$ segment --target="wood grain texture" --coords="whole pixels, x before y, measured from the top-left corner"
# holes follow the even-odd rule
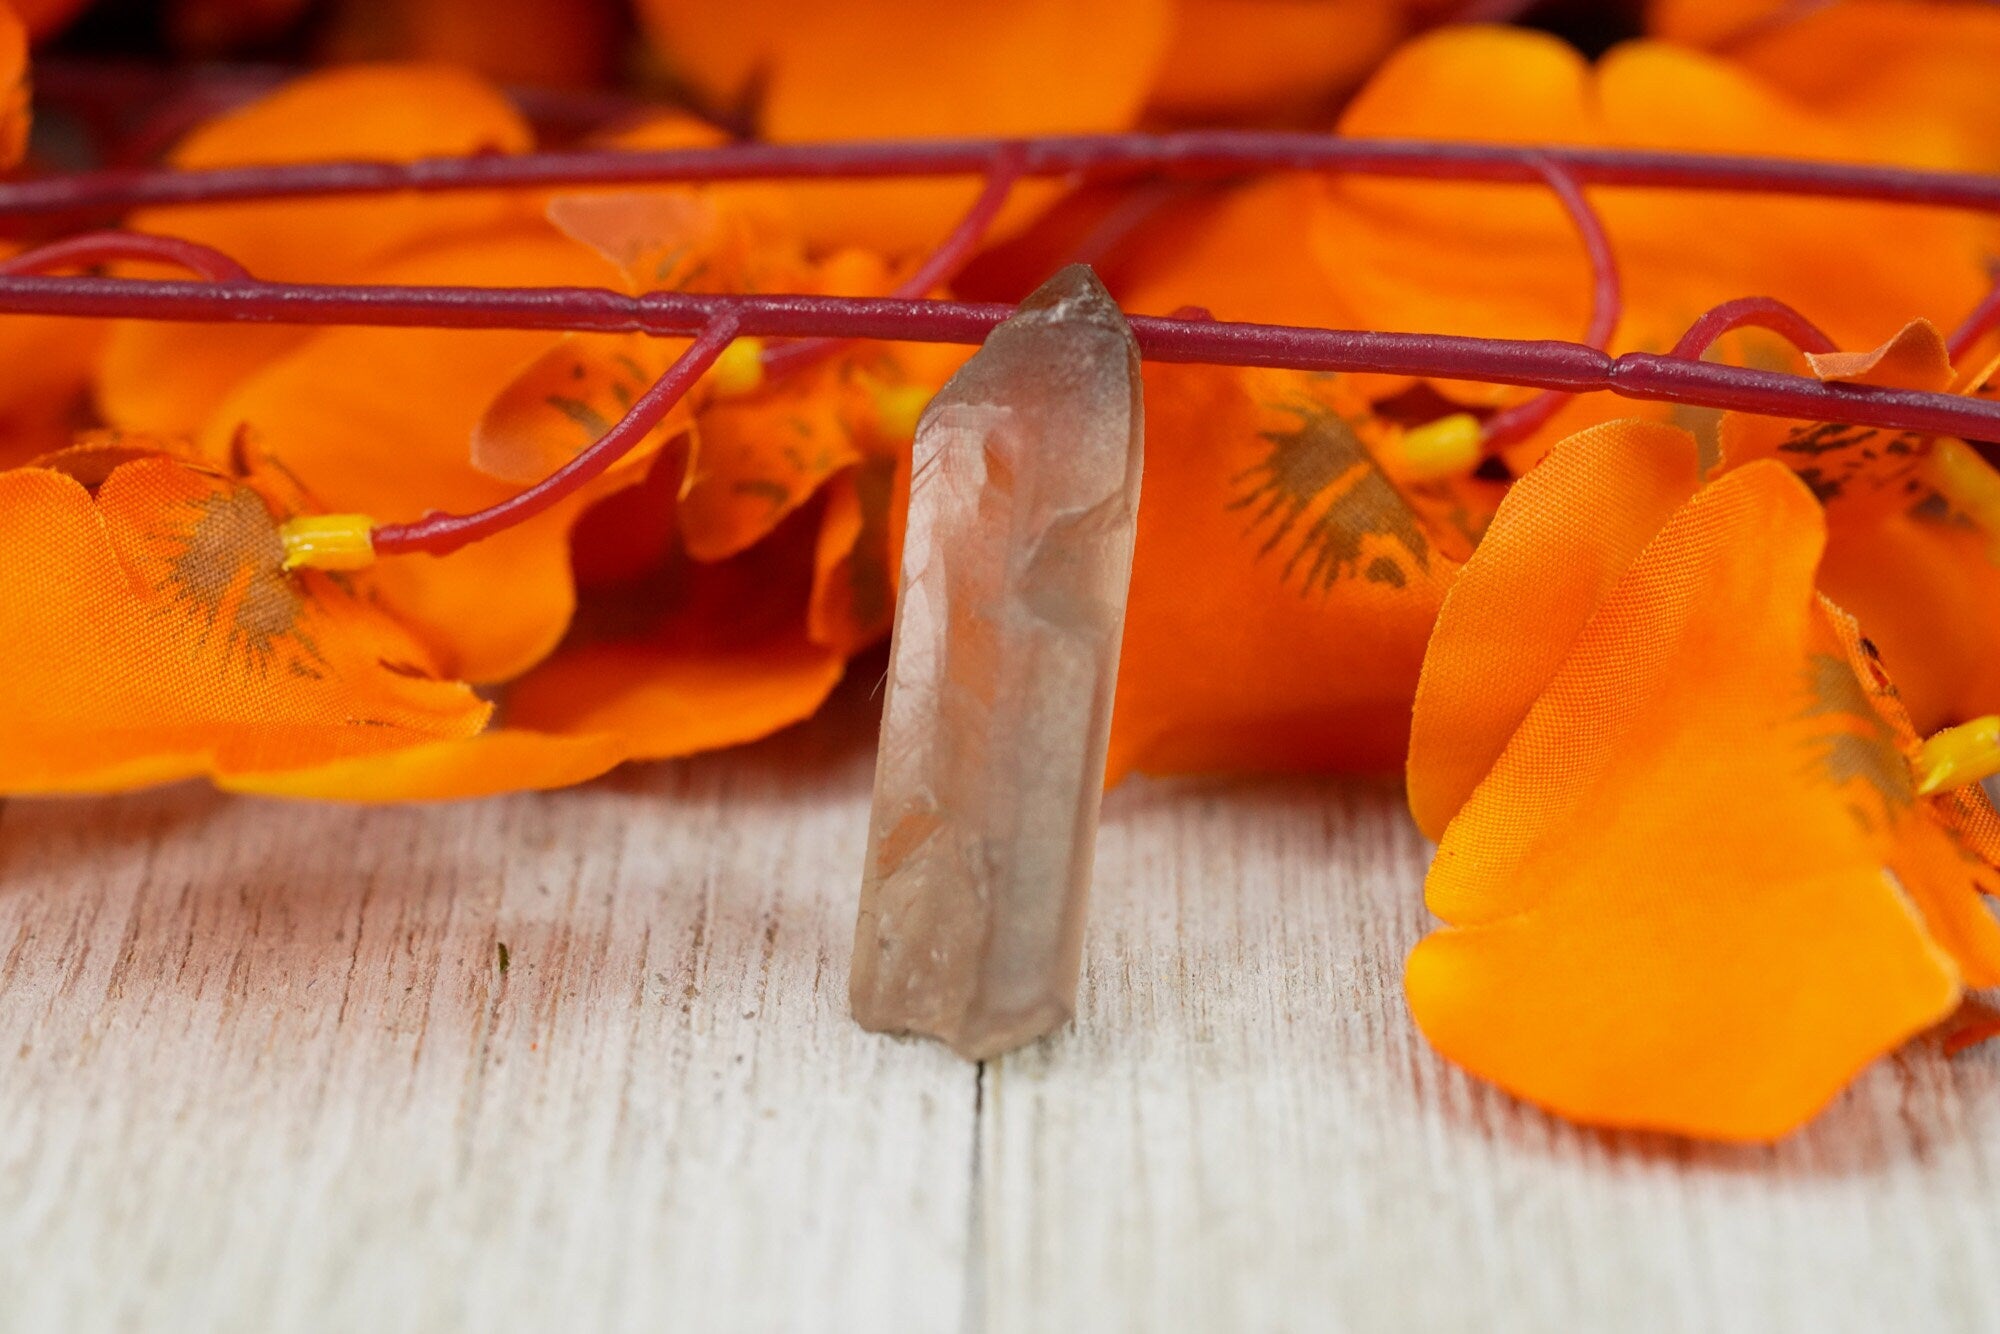
[[[1425,926],[1418,892],[1426,853],[1388,787],[1331,783],[1133,783],[1108,802],[1078,1027],[978,1071],[926,1044],[862,1035],[845,1018],[846,959],[865,827],[869,760],[864,726],[848,718],[736,754],[648,770],[572,792],[430,809],[364,810],[235,802],[189,788],[105,801],[0,808],[0,1326],[10,1330],[1075,1329],[1974,1329],[2000,1326],[2000,1051],[1946,1058],[1925,1042],[1871,1073],[1808,1132],[1774,1150],[1718,1150],[1566,1128],[1458,1075],[1422,1046],[1399,999],[1400,959]]]
[[[845,1014],[845,964],[864,829],[868,757],[850,745],[825,754],[806,744],[656,771],[574,792],[444,808],[377,810],[261,805],[185,790],[99,803],[8,805],[0,830],[0,1305],[9,1329],[510,1330],[688,1327],[690,1312],[719,1311],[736,1328],[950,1329],[962,1313],[976,1079],[958,1060],[925,1045],[883,1042],[853,1029]]]

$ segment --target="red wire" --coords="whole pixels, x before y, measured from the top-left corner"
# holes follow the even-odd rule
[[[919,299],[953,279],[963,269],[1002,211],[1022,173],[1019,153],[1003,150],[979,195],[946,239],[891,293],[897,297]],[[802,339],[766,350],[762,357],[764,371],[769,377],[792,373],[825,357],[840,345],[840,339]]]
[[[179,238],[127,231],[101,231],[81,234],[29,249],[0,264],[0,275],[38,275],[65,268],[84,267],[119,261],[149,261],[175,265],[206,279],[221,282],[254,282],[247,270],[234,258],[205,245]]]
[[[1819,354],[1837,351],[1837,345],[1831,337],[1793,307],[1774,298],[1763,296],[1749,296],[1722,303],[1699,317],[1672,349],[1671,356],[1698,359],[1723,335],[1741,327],[1759,327],[1780,334],[1802,352]]]
[[[1587,253],[1592,273],[1591,313],[1583,339],[1583,344],[1601,350],[1607,348],[1622,311],[1622,282],[1614,250],[1602,219],[1568,170],[1548,158],[1538,159],[1536,166],[1570,218]],[[1482,433],[1484,447],[1491,452],[1526,439],[1548,422],[1573,395],[1551,390],[1498,413],[1487,422]]]
[[[638,445],[656,427],[737,335],[737,321],[725,315],[714,319],[605,435],[590,445],[554,473],[507,500],[469,514],[432,513],[415,522],[377,526],[371,535],[377,554],[425,553],[440,556],[543,513],[599,476]]]

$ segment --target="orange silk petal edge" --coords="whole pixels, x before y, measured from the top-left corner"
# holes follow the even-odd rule
[[[1407,775],[1410,808],[1424,834],[1436,839],[1493,765],[1586,624],[1664,522],[1694,493],[1699,481],[1696,441],[1686,431],[1660,424],[1624,420],[1596,427],[1566,439],[1509,490],[1488,530],[1445,598],[1426,652],[1414,706]]]
[[[416,744],[393,752],[287,771],[221,777],[217,785],[235,792],[290,798],[368,803],[470,799],[519,791],[552,789],[581,783],[609,771],[626,758],[626,748],[619,737],[606,734],[554,735],[504,728],[467,739]]]
[[[1426,892],[1435,912],[1460,925],[1431,935],[1412,953],[1405,985],[1414,1016],[1441,1053],[1475,1073],[1571,1119],[1744,1140],[1773,1139],[1802,1123],[1869,1061],[1950,1013],[1959,999],[1959,975],[1883,871],[1878,842],[1855,813],[1871,790],[1850,761],[1902,765],[1860,692],[1818,608],[1813,579],[1825,528],[1813,498],[1783,466],[1764,461],[1733,472],[1697,494],[1670,519],[1598,612],[1494,768],[1446,832]],[[1866,718],[1819,692],[1828,661]]]
[[[65,469],[26,468],[0,475],[0,542],[31,555],[0,570],[0,627],[15,648],[0,660],[0,710],[10,742],[0,762],[0,790],[93,792],[194,775],[279,769],[478,732],[490,709],[464,686],[438,678],[426,647],[344,582],[320,573],[285,575],[275,520],[263,496],[220,474],[165,455],[130,455],[115,447],[98,459],[87,449],[54,460]]]
[[[1807,353],[1805,358],[1814,375],[1823,381],[1860,383],[1875,386],[1941,392],[1951,387],[1955,376],[1943,335],[1928,320],[1918,319],[1910,322],[1883,344],[1864,352]]]
[[[1407,748],[1409,705],[1429,628],[1457,565],[1443,534],[1388,473],[1370,445],[1378,423],[1346,377],[1224,367],[1149,367],[1145,386],[1148,453],[1107,767],[1111,782],[1128,772],[1377,771],[1393,766]]]

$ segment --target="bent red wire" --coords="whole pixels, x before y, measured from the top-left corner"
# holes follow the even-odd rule
[[[233,257],[206,245],[180,238],[146,233],[111,230],[80,234],[35,247],[0,263],[0,275],[40,275],[67,268],[92,266],[121,261],[141,261],[171,264],[214,282],[254,282],[251,274]]]
[[[947,237],[892,291],[893,296],[919,299],[956,277],[979,246],[1006,205],[1021,175],[1019,153],[1007,152],[1001,158],[972,205]],[[839,346],[839,339],[807,339],[768,349],[762,356],[763,369],[768,376],[786,375],[819,360]]]
[[[1947,339],[1947,348],[1954,362],[1963,357],[1984,337],[2000,327],[2000,280],[1994,286],[1983,299]]]
[[[1669,353],[1676,357],[1700,359],[1719,338],[1739,328],[1756,327],[1779,334],[1801,352],[1819,354],[1838,351],[1836,342],[1808,318],[1789,304],[1767,296],[1749,296],[1725,302],[1707,311],[1692,324]]]
[[[1592,275],[1590,315],[1582,343],[1601,350],[1607,349],[1622,312],[1622,281],[1614,250],[1602,218],[1569,172],[1546,158],[1536,165],[1568,216],[1586,250]],[[1486,424],[1482,434],[1484,448],[1493,452],[1526,439],[1548,422],[1573,395],[1556,391],[1546,392],[1496,414]]]
[[[137,207],[356,194],[767,180],[847,180],[990,175],[1005,155],[1018,152],[1023,176],[1102,181],[1154,176],[1213,179],[1284,170],[1522,184],[1542,183],[1538,161],[1554,162],[1581,186],[1673,189],[1822,197],[2000,212],[2000,177],[1983,174],[1783,158],[1554,145],[1523,146],[1424,140],[1355,138],[1285,131],[1205,130],[1152,134],[1099,134],[1016,139],[894,140],[799,144],[735,143],[715,147],[640,151],[607,149],[437,157],[410,162],[344,161],[191,169],[112,169],[0,184],[0,217],[117,213]]]
[[[432,513],[414,522],[376,526],[371,541],[377,554],[425,553],[444,556],[472,542],[518,524],[554,506],[603,473],[638,445],[664,418],[737,335],[737,322],[726,314],[712,321],[609,431],[552,474],[522,492],[492,506],[467,514]]]
[[[1014,308],[1002,304],[792,295],[732,295],[659,292],[636,296],[608,289],[383,286],[254,282],[235,284],[66,276],[0,278],[0,312],[185,321],[449,328],[508,328],[694,336],[726,316],[746,336],[863,338],[968,344],[980,343]],[[1607,390],[1627,397],[2000,442],[2000,403],[1937,393],[1823,382],[1807,377],[1645,353],[1611,355],[1570,342],[1325,329],[1211,320],[1132,316],[1128,320],[1144,356],[1153,361],[1413,375],[1573,391]]]

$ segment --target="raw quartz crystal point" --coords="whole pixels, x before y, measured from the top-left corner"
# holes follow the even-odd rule
[[[910,503],[851,980],[853,1014],[866,1029],[933,1035],[969,1059],[986,1059],[1054,1031],[1072,1016],[1134,539],[1142,460],[1142,400],[1137,347],[1116,304],[1086,266],[1068,267],[1035,292],[939,392],[916,429]]]

